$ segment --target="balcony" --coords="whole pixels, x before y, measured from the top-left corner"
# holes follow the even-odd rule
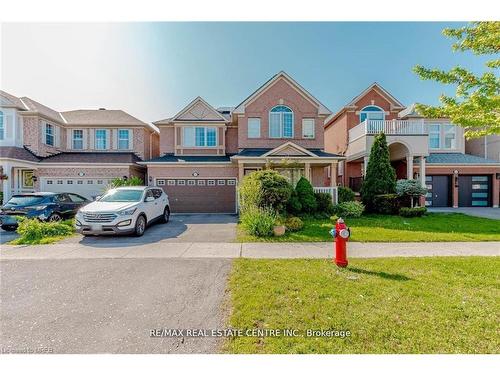
[[[422,118],[419,120],[366,120],[349,130],[349,142],[346,154],[347,160],[351,161],[368,155],[370,151],[374,136],[382,132],[386,135],[388,145],[399,143],[406,147],[409,155],[428,155],[427,128]]]

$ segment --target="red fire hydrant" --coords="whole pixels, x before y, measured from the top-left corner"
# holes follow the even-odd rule
[[[350,236],[350,231],[347,227],[342,218],[339,218],[336,223],[335,228],[333,232],[335,240],[335,257],[334,261],[338,267],[347,267],[348,263],[346,251],[346,244]]]

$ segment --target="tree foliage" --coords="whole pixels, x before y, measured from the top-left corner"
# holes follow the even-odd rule
[[[396,176],[395,171],[390,162],[390,156],[385,134],[381,133],[375,137],[373,145],[372,145],[365,178],[364,178],[360,193],[367,210],[371,211],[373,207],[372,205],[374,197],[377,195],[394,193],[396,185]]]
[[[144,184],[143,180],[139,177],[135,176],[126,179],[122,178],[116,178],[111,181],[110,188],[114,188],[126,186],[143,186]]]
[[[428,118],[448,118],[455,124],[466,128],[465,137],[472,138],[492,134],[500,134],[500,79],[498,72],[500,65],[500,22],[473,22],[466,26],[456,29],[448,28],[443,30],[443,35],[456,40],[452,47],[454,51],[469,51],[476,55],[492,55],[491,59],[486,62],[486,71],[480,75],[474,73],[460,66],[454,67],[448,71],[426,68],[420,65],[414,66],[414,72],[424,80],[432,80],[448,85],[456,85],[456,92],[454,97],[442,94],[439,99],[441,103],[438,107],[422,104],[417,104],[416,108],[419,113]]]
[[[296,190],[298,198],[302,207],[302,211],[306,213],[312,213],[316,211],[317,207],[317,203],[313,188],[311,184],[305,177],[301,177],[297,183],[295,190]]]
[[[419,181],[411,179],[409,180],[403,179],[397,181],[396,186],[396,191],[399,196],[404,197],[410,197],[411,201],[411,207],[415,206],[414,205],[414,199],[426,194],[427,193],[427,189],[421,185]]]

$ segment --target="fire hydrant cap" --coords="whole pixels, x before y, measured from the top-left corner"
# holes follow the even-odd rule
[[[341,218],[340,217],[337,221],[338,224],[340,224],[344,223],[344,220]]]

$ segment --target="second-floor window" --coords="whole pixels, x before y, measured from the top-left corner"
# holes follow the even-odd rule
[[[383,109],[377,106],[371,105],[372,106],[367,106],[363,108],[360,112],[360,122],[362,122],[366,120],[384,120],[385,118],[385,113]]]
[[[454,125],[448,124],[444,124],[442,125],[443,129],[443,142],[444,140],[443,148],[448,149],[455,149],[456,147],[456,129]]]
[[[108,149],[107,144],[107,131],[104,129],[97,129],[95,132],[95,149],[102,150]]]
[[[45,144],[49,145],[50,146],[54,146],[55,142],[55,130],[53,125],[47,123],[46,125],[45,123]]]
[[[248,121],[248,138],[260,138],[260,133],[261,125],[260,118],[249,118]]]
[[[302,122],[302,137],[308,139],[313,139],[315,136],[315,123],[314,119],[303,119]]]
[[[129,132],[131,132],[127,129],[119,129],[118,132],[118,149],[123,150],[128,150],[130,147],[130,138]]]
[[[451,124],[428,124],[429,144],[429,149],[456,149],[456,127]]]
[[[0,140],[4,140],[5,136],[4,120],[4,116],[3,112],[0,111]]]
[[[82,150],[83,148],[83,130],[76,129],[72,131],[73,136],[72,141],[72,148],[76,150]]]
[[[288,107],[280,105],[271,109],[270,113],[269,122],[269,138],[293,138],[294,134],[294,120],[293,111]]]
[[[183,138],[182,145],[185,147],[215,147],[217,144],[217,127],[183,127],[183,131],[182,138]]]

